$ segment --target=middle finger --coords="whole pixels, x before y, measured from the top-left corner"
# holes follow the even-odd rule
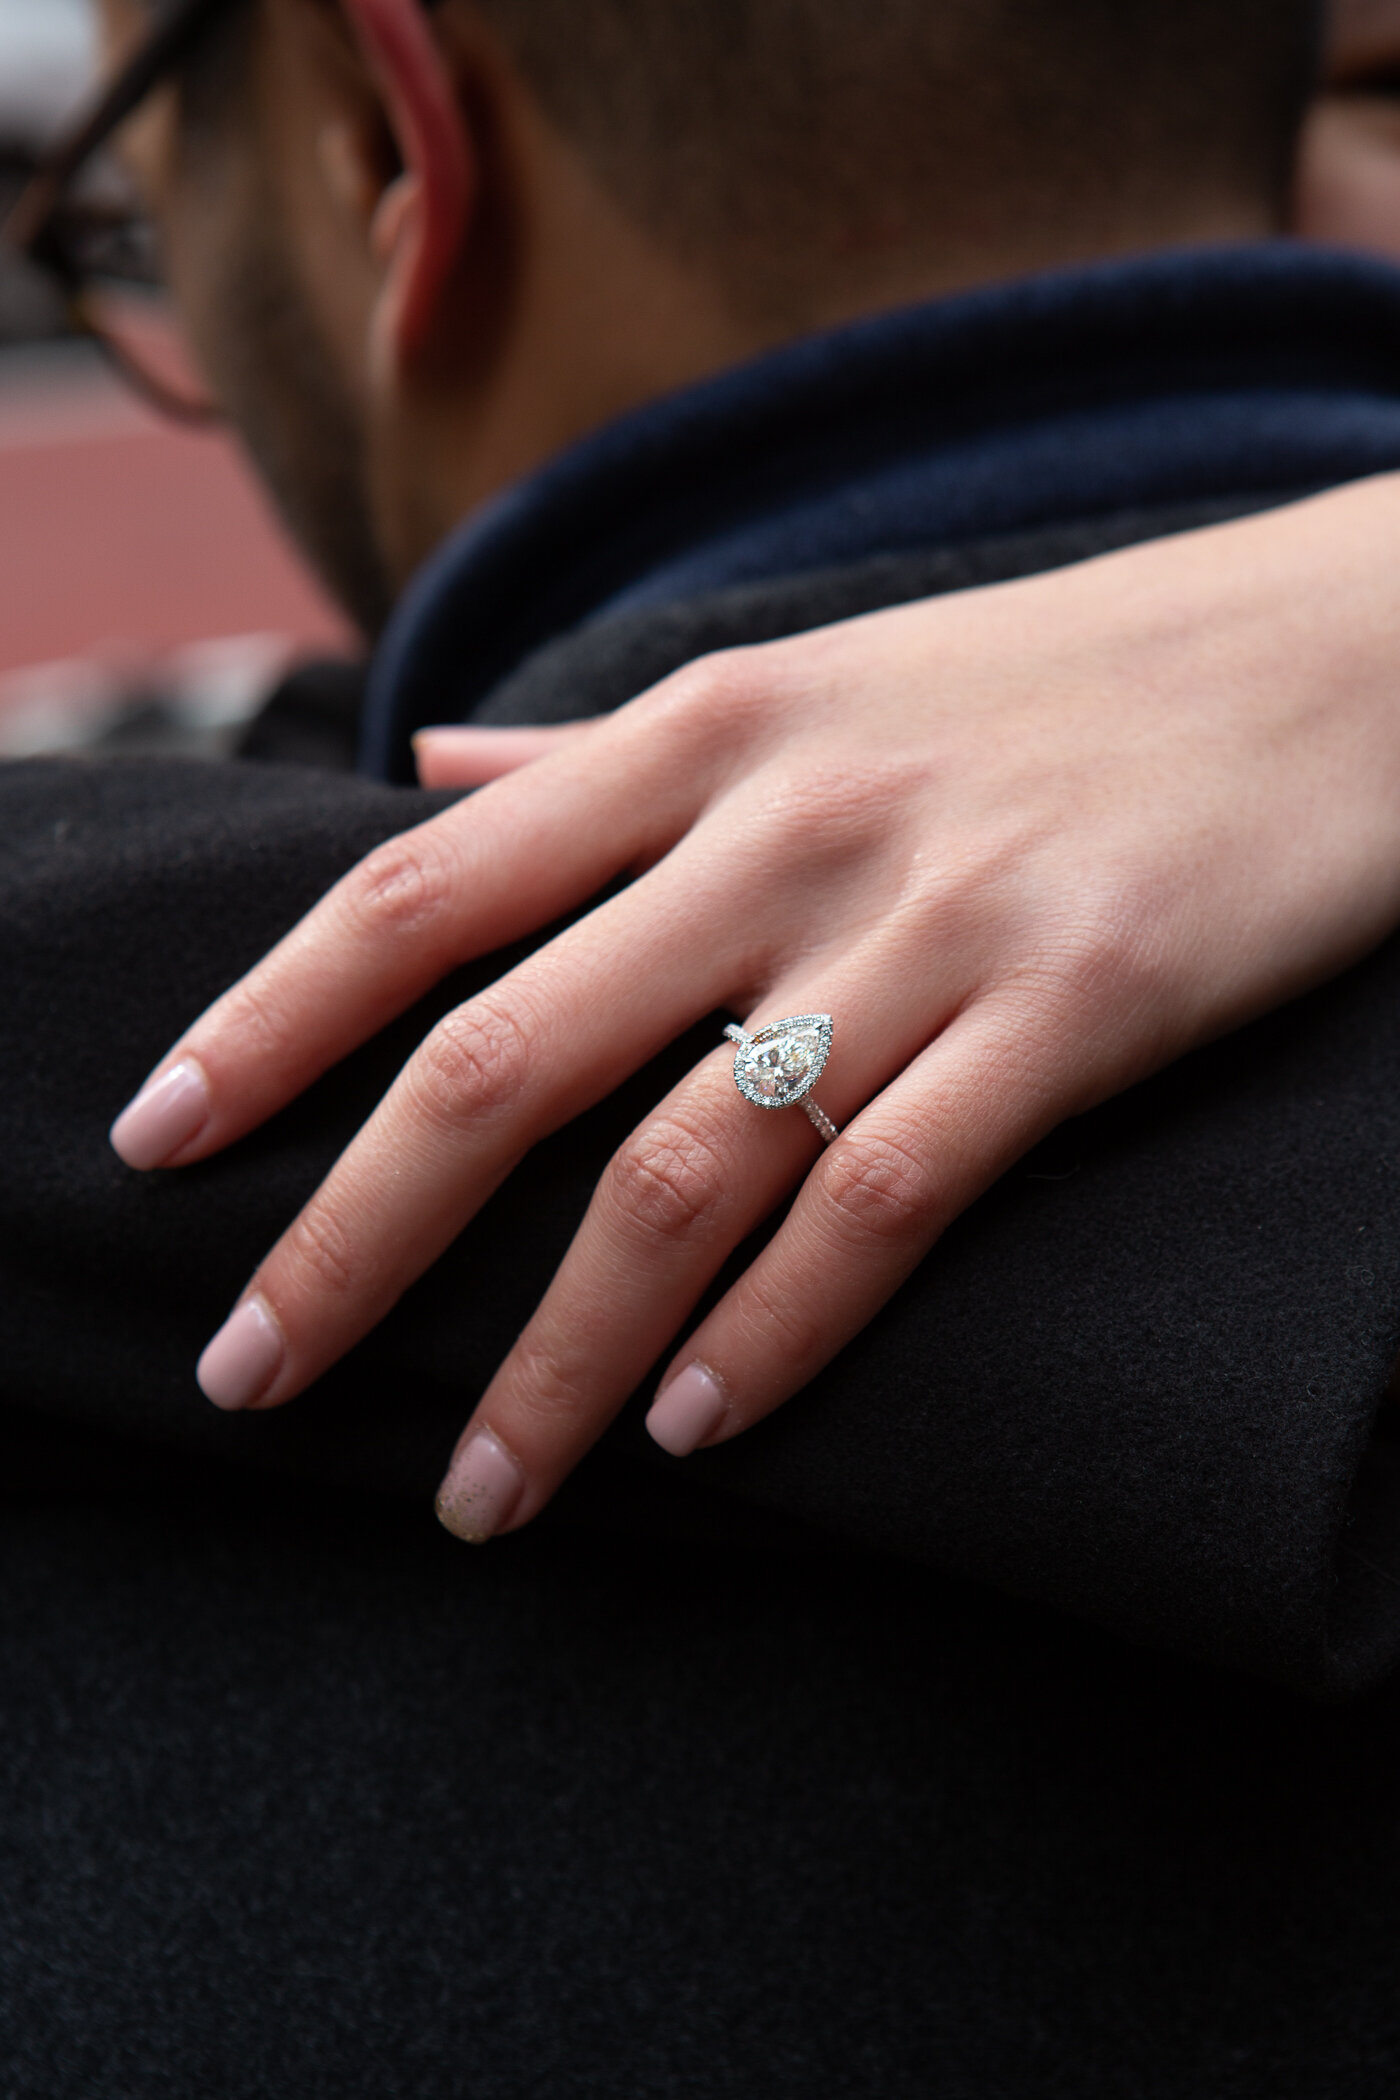
[[[615,1154],[544,1299],[480,1402],[461,1440],[439,1499],[439,1512],[450,1529],[471,1540],[484,1537],[478,1439],[489,1440],[492,1468],[514,1465],[515,1481],[508,1504],[492,1510],[492,1529],[516,1529],[542,1507],[672,1342],[729,1255],[812,1170],[821,1143],[801,1110],[755,1113],[733,1083],[733,1050],[725,1047],[691,1072]],[[897,1018],[881,1011],[869,988],[887,975],[887,943],[875,939],[815,979],[806,977],[765,1000],[763,1018],[826,1009],[851,1017],[814,1096],[843,1119],[887,1082],[923,1045],[930,1019],[923,1011]]]
[[[416,1278],[442,1253],[531,1146],[601,1098],[724,999],[734,979],[738,946],[715,940],[699,955],[679,933],[688,923],[695,890],[683,862],[665,863],[437,1024],[301,1214],[268,1256],[200,1361],[199,1380],[208,1398],[225,1409],[278,1404],[302,1390],[375,1326]]]

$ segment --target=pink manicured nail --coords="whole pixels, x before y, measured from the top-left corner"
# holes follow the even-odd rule
[[[489,1430],[479,1431],[454,1459],[436,1499],[438,1520],[456,1537],[470,1543],[483,1543],[490,1539],[510,1517],[520,1500],[526,1484],[524,1471],[517,1460]]]
[[[145,1086],[114,1123],[109,1134],[112,1146],[126,1164],[143,1172],[159,1167],[171,1158],[202,1129],[210,1114],[208,1087],[201,1071],[191,1062],[183,1061]]]
[[[286,1341],[265,1302],[254,1296],[239,1306],[205,1349],[197,1367],[197,1380],[206,1397],[218,1408],[232,1412],[250,1407],[270,1388],[284,1358]]]
[[[728,1412],[728,1400],[714,1375],[701,1363],[691,1363],[668,1384],[654,1402],[646,1418],[646,1428],[657,1443],[674,1457],[688,1456],[716,1431]]]

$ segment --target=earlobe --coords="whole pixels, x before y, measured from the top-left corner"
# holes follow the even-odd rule
[[[374,255],[383,263],[384,279],[375,321],[375,357],[395,367],[411,357],[424,343],[468,229],[477,185],[471,138],[421,0],[342,0],[380,90],[403,170],[385,189],[371,218],[370,237]]]

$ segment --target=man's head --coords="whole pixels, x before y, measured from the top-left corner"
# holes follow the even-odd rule
[[[145,124],[133,152],[165,225],[173,285],[205,365],[297,530],[343,596],[372,628],[409,570],[462,513],[567,442],[629,406],[810,328],[1038,265],[1167,244],[1254,235],[1280,227],[1312,53],[1309,0],[916,0],[444,0],[429,13],[419,0],[245,0]],[[134,34],[147,0],[104,0],[114,41]]]

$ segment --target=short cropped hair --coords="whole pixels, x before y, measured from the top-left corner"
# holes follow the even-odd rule
[[[1168,199],[1251,200],[1283,222],[1298,127],[1318,62],[1319,0],[477,0],[558,129],[580,149],[618,201],[665,242],[740,279],[769,267],[786,276],[806,258],[820,270],[868,245],[915,237],[940,246],[1000,243],[1011,220],[1034,233],[1062,233],[1069,214],[1092,242],[1147,225]]]
[[[1323,0],[470,0],[496,31],[543,109],[624,209],[663,243],[728,284],[736,305],[799,311],[815,289],[896,248],[965,269],[980,245],[1000,257],[1015,234],[1027,249],[1094,252],[1148,243],[1166,215],[1246,201],[1284,226],[1300,122],[1320,64]],[[253,7],[237,10],[189,63],[182,99],[193,132],[227,119],[247,53]]]

